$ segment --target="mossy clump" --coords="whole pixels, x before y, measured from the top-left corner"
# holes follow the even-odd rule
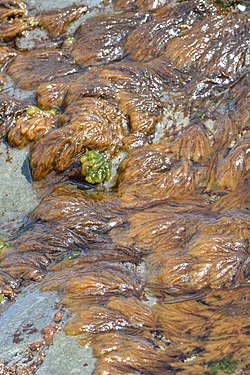
[[[75,39],[72,37],[67,37],[69,38],[65,39],[63,46],[66,48],[70,48],[74,43]]]
[[[76,250],[72,251],[68,254],[63,257],[62,260],[63,261],[69,260],[73,260],[79,258],[81,255],[81,251],[79,250]]]
[[[0,239],[0,258],[2,256],[4,248],[7,246],[6,242]]]
[[[222,371],[227,374],[234,374],[237,368],[237,362],[233,361],[228,357],[226,357],[217,363],[213,363],[209,364],[209,371],[206,372],[207,375],[216,375],[221,371]]]
[[[48,111],[43,111],[39,108],[35,106],[29,106],[26,111],[25,115],[28,117],[32,117],[37,115],[38,114],[47,114],[53,116],[55,116],[57,112],[57,110],[56,109],[46,110]]]
[[[85,177],[86,181],[92,184],[100,183],[109,180],[111,176],[111,165],[106,156],[97,151],[93,150],[90,150],[92,151],[87,150],[84,155],[80,158],[80,160],[82,164],[82,173]]]
[[[26,111],[25,115],[28,117],[32,117],[37,114],[41,112],[41,111],[38,107],[34,106],[29,106]]]
[[[215,0],[215,3],[221,7],[221,8],[226,9],[232,9],[236,8],[239,4],[243,4],[244,2],[245,1],[229,0]]]
[[[0,252],[1,250],[2,249],[6,246],[6,242],[0,239]]]

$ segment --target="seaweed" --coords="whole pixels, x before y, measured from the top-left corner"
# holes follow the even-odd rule
[[[243,4],[245,2],[241,0],[237,1],[238,0],[215,0],[215,3],[221,7],[221,8],[225,9],[229,9],[236,8],[239,4]]]
[[[0,258],[2,256],[4,248],[7,246],[6,242],[0,239]]]
[[[63,257],[62,260],[62,261],[69,260],[73,260],[79,258],[81,254],[81,251],[79,250],[74,250],[72,251],[68,254]]]
[[[249,202],[249,83],[249,25],[248,2],[228,0],[183,1],[155,0],[114,0],[115,6],[130,11],[126,13],[110,13],[90,14],[69,29],[68,25],[82,12],[79,6],[46,11],[34,17],[17,10],[16,25],[10,20],[4,22],[3,39],[11,44],[0,46],[0,87],[6,84],[0,98],[0,122],[9,144],[21,148],[31,143],[30,154],[21,171],[34,182],[41,201],[22,226],[5,239],[0,236],[0,305],[14,298],[23,286],[43,278],[42,290],[60,292],[60,313],[66,309],[72,314],[64,329],[68,335],[84,335],[80,340],[81,345],[91,345],[96,362],[93,374],[223,375],[249,372],[250,325],[249,308],[249,217],[247,209]],[[45,28],[45,39],[25,47],[19,39],[10,41],[23,30],[32,26]],[[55,323],[44,330],[46,344],[51,345],[50,334],[55,335]],[[27,91],[28,100],[16,100],[17,88]],[[22,0],[0,0],[0,20],[2,4],[19,4]],[[101,185],[111,178],[111,174],[121,162],[113,182]],[[0,363],[0,373],[9,369]],[[31,345],[37,352],[40,346],[35,343]]]
[[[227,374],[234,374],[237,368],[237,362],[232,360],[228,357],[224,357],[220,362],[215,363],[211,363],[208,365],[209,369],[210,370],[204,373],[207,375],[216,375],[220,372],[218,371],[222,371]]]
[[[39,108],[35,106],[29,106],[26,111],[25,115],[28,117],[32,117],[38,114],[41,114],[43,111]],[[50,110],[44,111],[44,112],[49,114],[50,115],[55,116],[57,114],[57,110],[56,109],[52,109]]]
[[[90,150],[86,150],[85,154],[80,158],[80,160],[82,164],[82,172],[88,182],[93,184],[98,183],[104,182],[109,180],[111,176],[111,165],[106,156],[94,150],[88,151]]]

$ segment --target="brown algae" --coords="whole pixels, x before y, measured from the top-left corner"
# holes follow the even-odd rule
[[[250,259],[249,239],[250,97],[249,91],[250,33],[249,6],[247,0],[241,8],[237,2],[198,0],[177,2],[146,0],[112,1],[113,13],[103,5],[97,14],[91,15],[82,21],[75,33],[71,36],[68,25],[90,10],[81,4],[37,14],[32,23],[24,2],[1,0],[0,5],[0,55],[1,73],[11,78],[18,88],[34,92],[30,100],[18,100],[4,92],[0,93],[0,130],[12,146],[22,148],[30,144],[30,165],[35,187],[42,200],[29,217],[29,225],[18,233],[2,252],[3,245],[0,241],[0,299],[12,298],[24,283],[37,281],[43,290],[54,290],[60,293],[62,303],[74,316],[64,328],[68,335],[78,336],[82,345],[91,345],[97,361],[93,374],[98,375],[234,374],[246,374],[250,372],[249,293]],[[19,50],[16,40],[20,34],[41,27],[55,46]],[[56,330],[54,322],[49,329]]]

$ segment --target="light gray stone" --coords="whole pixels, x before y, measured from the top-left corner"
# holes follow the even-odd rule
[[[101,3],[103,1],[101,0],[85,0],[81,1],[71,0],[61,0],[57,1],[53,0],[26,0],[27,8],[30,10],[34,9],[42,11],[45,10],[56,8],[62,8],[73,5],[77,3],[79,5],[85,5],[93,7]]]
[[[8,363],[8,366],[12,366],[17,365],[20,370],[25,365],[24,359],[27,353],[27,349],[32,343],[43,340],[42,329],[53,322],[53,318],[57,310],[55,310],[55,304],[59,302],[58,294],[49,292],[44,293],[40,291],[38,285],[33,285],[24,289],[14,302],[10,302],[0,307],[0,325],[1,329],[0,342],[0,362]],[[76,338],[66,336],[62,330],[55,337],[53,343],[44,352],[45,356],[42,364],[37,373],[39,375],[58,375],[81,374],[90,375],[94,367],[94,361],[91,348],[84,348],[79,345]],[[70,318],[66,313],[67,317],[62,320],[62,326]]]
[[[21,150],[15,149],[0,142],[0,222],[0,236],[7,236],[14,230],[18,228],[25,219],[25,218],[37,205],[39,201],[38,196],[26,178],[22,173],[22,166],[28,154],[28,149]]]

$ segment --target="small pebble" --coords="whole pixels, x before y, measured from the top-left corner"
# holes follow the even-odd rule
[[[237,6],[240,11],[243,12],[246,10],[246,6],[243,4],[238,4],[238,6]]]
[[[33,351],[37,351],[41,349],[40,348],[44,345],[44,342],[38,341],[40,342],[36,342],[30,345],[29,348],[29,349]]]
[[[54,317],[54,321],[56,322],[60,322],[61,321],[63,316],[61,312],[57,312]]]

